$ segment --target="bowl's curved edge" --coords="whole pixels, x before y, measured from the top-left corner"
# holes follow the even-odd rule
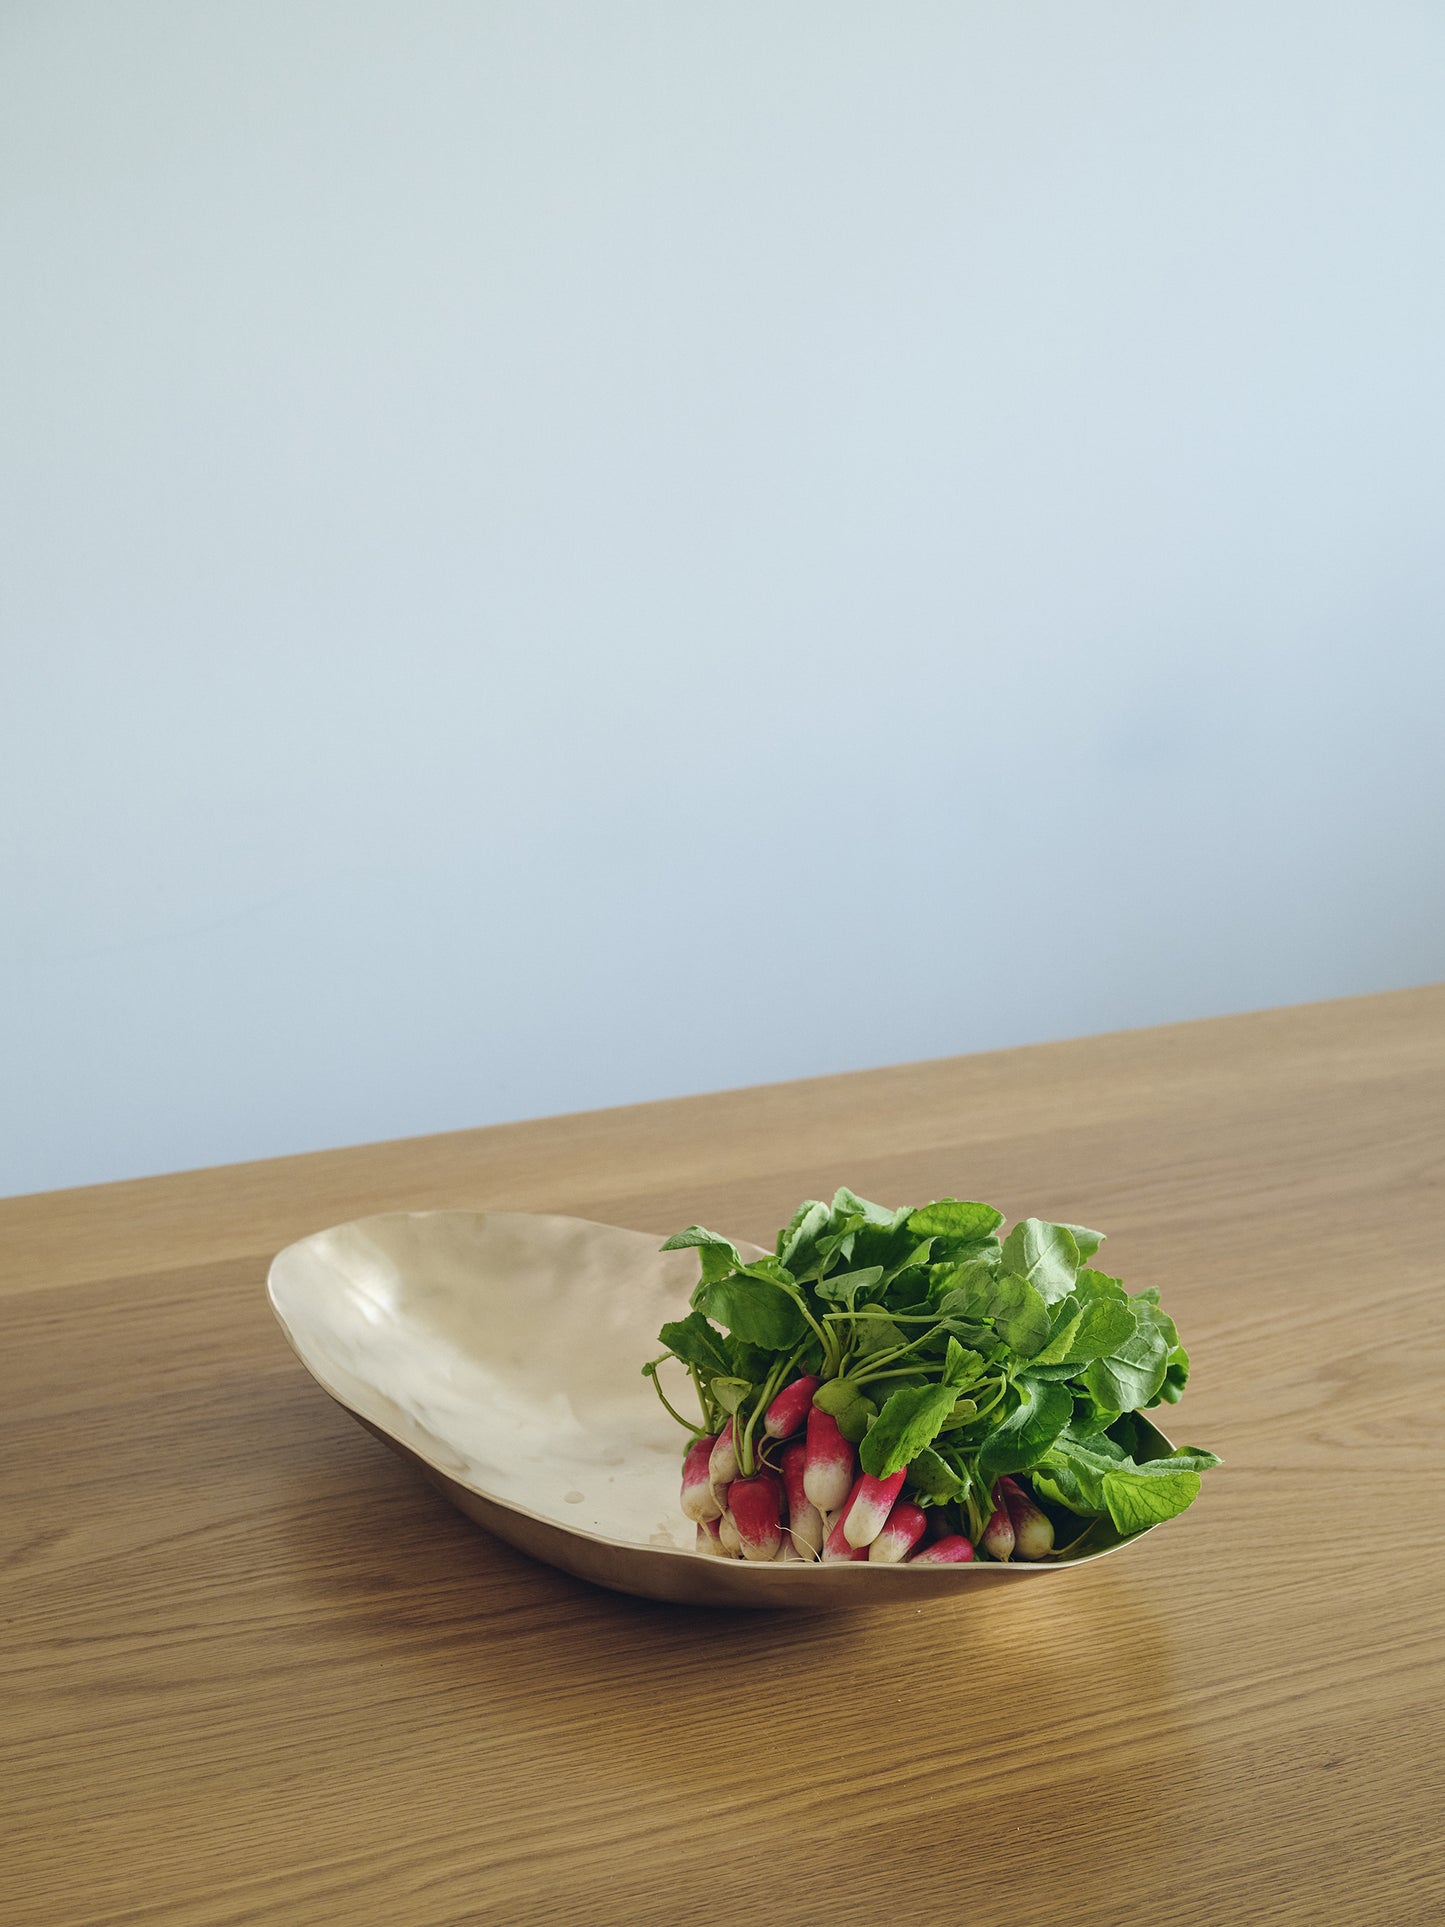
[[[908,1565],[777,1563],[726,1560],[671,1546],[644,1546],[561,1524],[458,1480],[358,1408],[319,1372],[297,1343],[270,1287],[275,1268],[304,1238],[276,1253],[267,1276],[268,1302],[291,1349],[314,1383],[366,1430],[411,1465],[467,1517],[529,1556],[607,1589],[667,1602],[741,1609],[862,1607],[881,1603],[878,1584],[901,1586],[912,1599],[952,1595],[987,1585],[1014,1584],[1088,1566],[1144,1538],[1155,1526],[1071,1557],[1030,1564],[982,1562],[931,1568]],[[347,1223],[361,1225],[383,1218],[448,1215],[435,1212],[377,1214]],[[1172,1443],[1141,1413],[1166,1453]],[[562,1216],[566,1214],[491,1213],[504,1216]],[[309,1234],[319,1238],[344,1225]]]

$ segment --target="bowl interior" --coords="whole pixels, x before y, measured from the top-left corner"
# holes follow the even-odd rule
[[[678,1474],[684,1435],[641,1372],[661,1323],[684,1312],[697,1269],[693,1252],[660,1253],[656,1236],[553,1215],[451,1211],[384,1215],[326,1230],[290,1247],[275,1260],[268,1285],[274,1309],[306,1366],[344,1404],[451,1479],[561,1525],[634,1545],[693,1549],[695,1532],[678,1507]],[[686,1376],[674,1366],[668,1392],[684,1412],[692,1396]]]

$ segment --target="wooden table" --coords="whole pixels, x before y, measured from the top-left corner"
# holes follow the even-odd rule
[[[1445,1921],[1440,1730],[1445,1691],[1440,1442],[1445,1241],[1445,989],[1430,989],[0,1203],[4,1495],[0,1630],[0,1916],[9,1926],[500,1923],[1004,1923],[1390,1923]],[[1196,1373],[1175,1431],[1225,1454],[1194,1511],[1121,1558],[1053,1582],[892,1613],[704,1616],[594,1591],[488,1540],[318,1392],[288,1351],[262,1297],[268,1256],[304,1231],[377,1209],[452,1204],[569,1212],[664,1233],[692,1219],[764,1239],[798,1199],[842,1182],[888,1202],[955,1193],[1111,1231],[1110,1259],[1133,1288],[1157,1282],[1192,1346]]]

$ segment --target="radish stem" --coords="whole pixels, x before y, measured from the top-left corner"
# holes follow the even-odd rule
[[[661,1388],[657,1370],[657,1366],[672,1354],[665,1354],[644,1368],[644,1372],[651,1380],[662,1404],[672,1417],[687,1430],[696,1435],[705,1434],[706,1426],[697,1424],[683,1417],[671,1403]]]

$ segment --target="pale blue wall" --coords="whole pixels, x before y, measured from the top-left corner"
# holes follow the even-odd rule
[[[1424,981],[1445,974],[1441,501],[1445,501],[1445,11],[1427,4],[810,4],[553,4],[11,4],[0,15],[3,696],[0,700],[0,1191],[40,1188]]]

